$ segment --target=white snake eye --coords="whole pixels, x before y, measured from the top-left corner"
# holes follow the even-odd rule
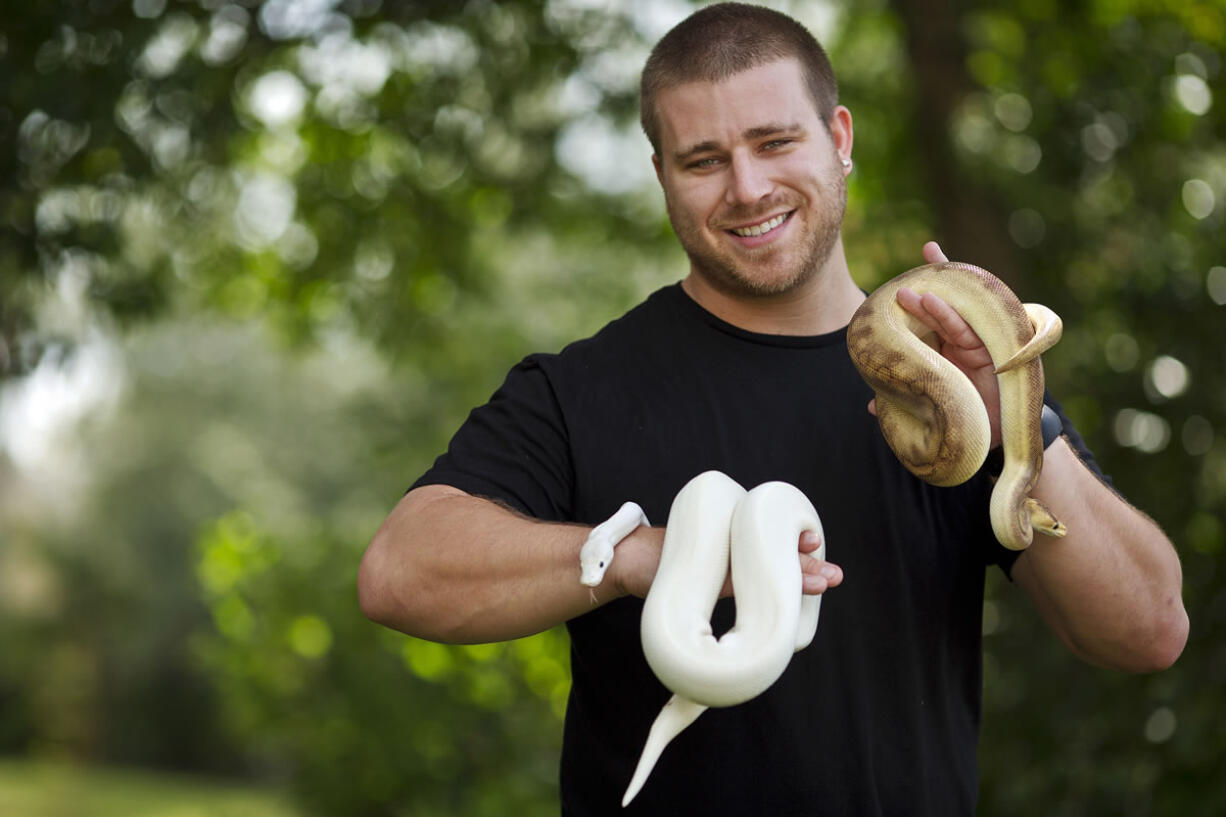
[[[598,567],[603,568],[605,565],[605,560],[604,562],[603,560],[598,563]]]

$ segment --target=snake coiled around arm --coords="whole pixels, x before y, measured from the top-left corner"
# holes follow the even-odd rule
[[[1040,502],[1028,496],[1039,478],[1044,456],[1040,423],[1044,392],[1044,374],[1039,355],[1060,340],[1062,323],[1052,310],[1037,304],[1022,304],[1011,290],[990,272],[968,264],[946,262],[917,267],[883,284],[858,308],[847,329],[847,344],[854,365],[876,394],[876,413],[885,439],[904,466],[919,478],[937,486],[961,484],[977,472],[985,460],[990,442],[990,424],[984,402],[966,375],[937,352],[935,332],[900,306],[896,296],[904,286],[919,294],[935,293],[959,313],[982,340],[993,360],[1000,396],[1000,420],[1004,465],[991,495],[990,516],[995,537],[1008,548],[1019,550],[1031,545],[1034,528],[1061,537],[1065,529]]]

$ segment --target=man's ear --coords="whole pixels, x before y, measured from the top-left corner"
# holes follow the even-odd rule
[[[653,152],[652,157],[652,163],[659,183],[663,186],[663,180],[662,173],[663,173],[662,164],[659,155]]]
[[[850,161],[854,139],[854,131],[851,112],[844,106],[839,105],[834,108],[828,121],[830,134],[835,148],[841,158]]]

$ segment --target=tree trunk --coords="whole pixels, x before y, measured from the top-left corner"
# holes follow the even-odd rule
[[[1012,285],[1017,279],[1018,265],[1017,250],[1006,229],[1006,219],[998,202],[959,164],[954,153],[951,135],[952,118],[966,96],[976,88],[966,69],[967,48],[960,25],[967,7],[956,0],[892,0],[892,5],[905,26],[907,47],[914,76],[916,98],[913,127],[924,163],[924,175],[930,191],[936,215],[938,239],[951,259],[962,260],[984,267]]]

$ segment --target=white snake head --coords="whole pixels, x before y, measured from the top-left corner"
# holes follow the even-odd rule
[[[580,551],[581,583],[586,586],[595,587],[601,583],[613,557],[615,543],[609,540],[608,536],[599,536],[595,530]]]
[[[650,525],[641,507],[633,502],[625,502],[616,513],[604,522],[592,529],[580,552],[581,583],[592,588],[600,584],[613,558],[615,546],[640,525]]]

